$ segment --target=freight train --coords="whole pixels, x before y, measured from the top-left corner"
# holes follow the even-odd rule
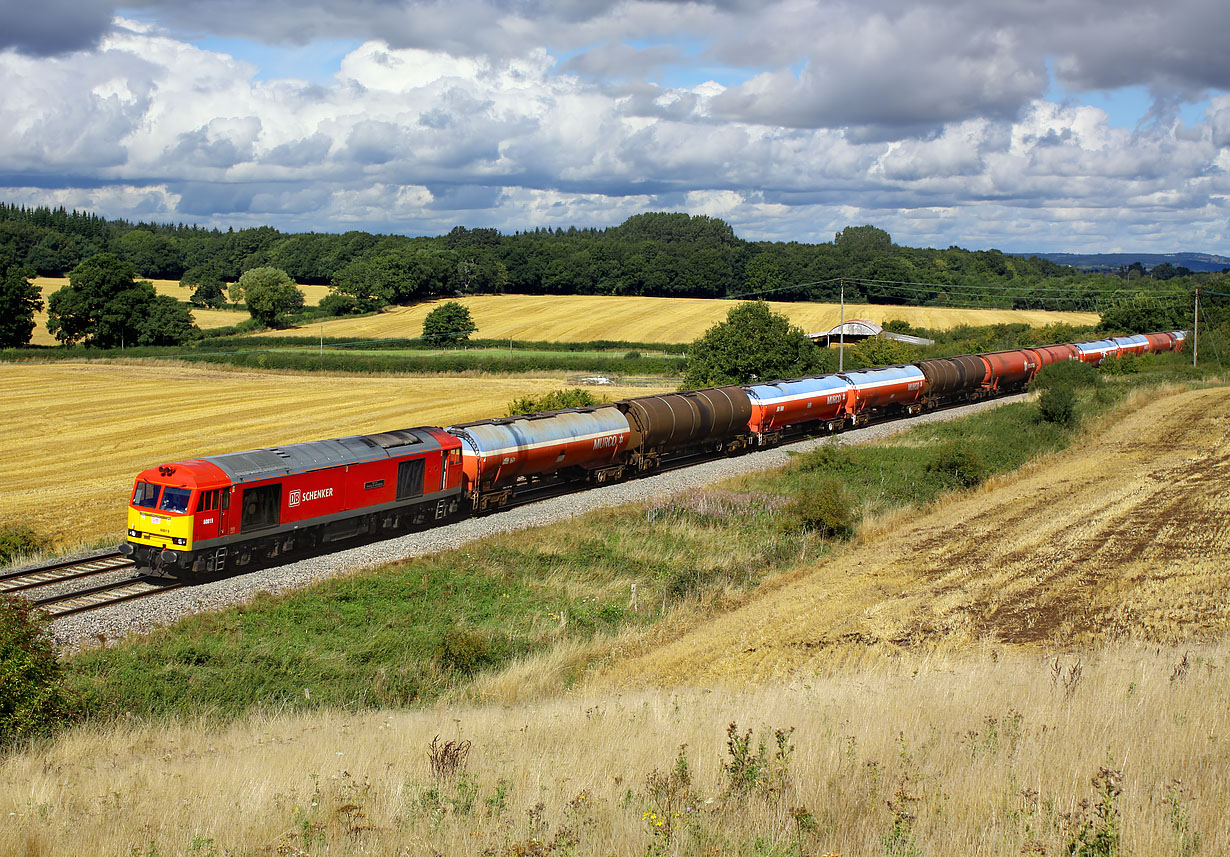
[[[176,461],[138,474],[128,509],[128,533],[119,549],[147,573],[178,578],[216,574],[360,536],[390,535],[503,508],[518,495],[540,486],[602,484],[648,473],[689,456],[730,454],[776,445],[790,438],[832,432],[1024,389],[1044,365],[1072,359],[1096,366],[1119,356],[1182,350],[1186,337],[1182,330],[982,354],[920,360],[912,364],[632,398],[601,405],[437,427],[420,427]]]

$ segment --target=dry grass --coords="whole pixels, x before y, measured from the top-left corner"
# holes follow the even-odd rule
[[[242,372],[164,363],[99,363],[0,364],[0,385],[5,391],[5,414],[0,420],[0,440],[9,461],[22,463],[0,473],[0,521],[27,523],[65,547],[123,533],[126,495],[136,472],[163,462],[237,450],[412,426],[446,424],[504,414],[508,401],[520,396],[540,395],[564,385],[561,378],[357,376],[302,375]],[[609,387],[600,393],[609,399],[660,392],[665,388]]]
[[[704,623],[662,646],[618,662],[598,681],[616,684],[756,683],[832,669],[846,659],[874,652],[889,658],[909,650],[945,652],[966,650],[987,640],[1034,648],[1082,646],[1126,639],[1166,643],[1195,639],[1223,639],[1230,628],[1230,563],[1230,388],[1212,388],[1161,396],[1156,389],[1138,393],[1111,419],[1090,430],[1076,447],[973,491],[951,497],[929,515],[893,517],[870,529],[861,542],[816,565],[782,576],[750,604]]]
[[[44,309],[35,315],[35,327],[30,344],[47,346],[60,344],[47,330],[46,300],[51,293],[69,284],[68,278],[37,277],[32,282],[41,289],[44,300]],[[204,330],[230,326],[251,318],[247,311],[201,309],[193,308],[192,313],[197,325]],[[178,280],[151,280],[158,294],[168,294],[181,301],[188,301],[192,290],[180,287]],[[313,305],[329,291],[325,286],[306,286],[301,288],[307,293],[307,304]]]
[[[723,320],[737,301],[701,299],[605,296],[545,296],[501,295],[468,297],[460,300],[471,309],[479,338],[574,342],[609,340],[676,343],[693,341],[712,325]],[[1040,326],[1060,322],[1081,325],[1096,324],[1100,317],[1094,313],[1053,312],[1022,310],[965,309],[846,304],[846,318],[864,318],[879,322],[890,319],[903,319],[917,326],[944,329],[962,324],[977,325],[1011,322]],[[324,322],[324,335],[336,337],[375,338],[418,336],[424,318],[440,301],[434,301],[407,307],[393,307],[378,315]],[[773,302],[772,308],[809,332],[830,329],[839,322],[840,308],[835,304]]]
[[[1091,816],[1099,800],[1092,781],[1103,768],[1117,772],[1120,789],[1112,808],[1124,855],[1196,854],[1230,854],[1230,646],[1189,650],[1120,647],[1078,660],[1046,656],[988,648],[958,659],[913,656],[848,673],[733,693],[690,690],[577,696],[532,706],[257,717],[222,728],[202,721],[84,729],[0,762],[0,854],[63,855],[86,849],[92,855],[170,854],[315,855],[402,854],[474,855],[837,854],[1059,855],[1076,835],[1076,818]],[[726,730],[731,721],[774,744],[771,729],[792,729],[793,757],[742,800],[722,798],[728,788]],[[432,777],[427,748],[434,739],[472,742],[462,779]],[[669,775],[684,744],[691,782]]]

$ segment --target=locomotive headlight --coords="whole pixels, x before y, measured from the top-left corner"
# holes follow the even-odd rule
[[[173,538],[172,540],[175,545],[185,546],[187,542],[187,538]]]
[[[140,536],[140,531],[131,528],[127,530],[130,537],[139,538]]]

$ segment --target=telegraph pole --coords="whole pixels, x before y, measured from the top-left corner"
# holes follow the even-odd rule
[[[1198,351],[1198,331],[1199,309],[1199,287],[1197,286],[1195,290],[1194,318],[1193,333],[1193,368],[1196,367]]]
[[[840,279],[840,313],[839,336],[839,372],[844,371],[844,278]]]

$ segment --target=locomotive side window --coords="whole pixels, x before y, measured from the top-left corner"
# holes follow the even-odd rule
[[[245,532],[277,526],[280,520],[281,483],[244,489],[242,500],[241,532]]]
[[[144,482],[139,482],[136,487],[132,502],[133,505],[153,509],[157,508],[160,486],[152,483]]]
[[[164,511],[175,513],[183,513],[187,511],[189,501],[191,492],[187,489],[179,488],[168,486],[163,493],[162,501],[159,508]]]
[[[424,469],[425,462],[423,458],[417,458],[411,460],[401,461],[398,466],[396,499],[400,500],[423,495]]]
[[[210,511],[218,508],[218,500],[219,490],[201,492],[197,507],[198,512]]]

